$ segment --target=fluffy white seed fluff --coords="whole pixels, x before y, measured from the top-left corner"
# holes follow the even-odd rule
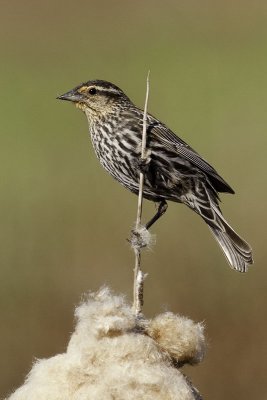
[[[123,297],[112,294],[109,289],[103,288],[99,292],[89,294],[75,312],[77,322],[75,330],[71,337],[66,353],[61,354],[48,359],[40,360],[35,363],[24,384],[11,395],[7,400],[86,400],[90,399],[99,400],[134,400],[138,399],[147,400],[187,400],[200,399],[199,395],[188,380],[174,365],[172,361],[193,363],[201,360],[204,346],[203,329],[201,325],[195,324],[190,320],[168,313],[163,314],[150,321],[142,320],[137,322],[131,308],[125,301]]]
[[[185,317],[174,314],[170,312],[168,312],[159,315],[152,320],[150,322],[147,327],[147,334],[154,339],[162,349],[166,351],[180,366],[186,363],[191,364],[196,364],[202,361],[205,349],[204,326],[199,323],[195,323],[191,320]]]
[[[133,249],[139,249],[147,247],[148,249],[152,248],[156,241],[156,236],[152,234],[147,230],[145,226],[141,226],[138,228],[134,228],[131,233],[131,237],[130,240],[129,240]]]

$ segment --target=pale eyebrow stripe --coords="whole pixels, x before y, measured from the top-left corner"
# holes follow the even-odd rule
[[[95,86],[90,86],[89,89],[90,87],[94,88],[99,91],[106,92],[110,92],[119,94],[122,92],[114,88],[102,88],[104,87],[93,85]]]
[[[101,86],[94,85],[88,86],[84,85],[77,90],[79,91],[77,92],[82,93],[86,91],[91,89],[89,88],[93,88],[100,92],[106,93],[110,93],[121,94],[121,91],[114,88],[104,88]]]

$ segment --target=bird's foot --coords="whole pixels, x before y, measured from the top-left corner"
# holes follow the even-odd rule
[[[148,172],[150,163],[151,162],[150,151],[146,151],[146,154],[144,158],[141,158],[141,157],[137,159],[137,167],[141,173],[146,174]]]

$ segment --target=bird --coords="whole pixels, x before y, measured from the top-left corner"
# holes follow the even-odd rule
[[[143,198],[156,203],[157,207],[157,212],[145,226],[148,229],[167,211],[167,201],[185,204],[205,221],[222,250],[231,268],[240,272],[246,272],[249,265],[253,264],[252,250],[249,244],[237,234],[222,215],[220,205],[219,193],[235,193],[230,186],[207,161],[202,158],[195,150],[173,132],[163,123],[147,112],[147,128],[146,161],[141,159],[142,136],[144,111],[136,106],[124,92],[116,85],[107,81],[95,79],[82,83],[56,98],[74,103],[76,107],[84,112],[88,120],[90,136],[95,153],[101,164],[107,172],[121,184],[133,193],[138,195],[140,172],[144,174]]]

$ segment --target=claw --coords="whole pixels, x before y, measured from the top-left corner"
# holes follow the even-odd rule
[[[146,158],[138,158],[137,161],[137,166],[140,171],[145,174],[148,172],[150,163],[151,162],[150,151],[147,151],[145,157]]]

